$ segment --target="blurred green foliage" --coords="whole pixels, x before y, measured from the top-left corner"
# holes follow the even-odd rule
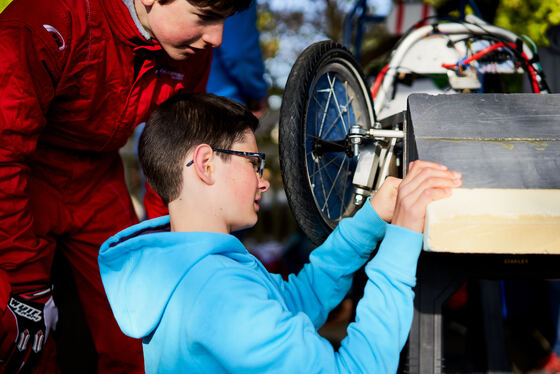
[[[551,26],[560,24],[560,0],[502,0],[499,6],[495,22],[496,25],[507,29],[519,35],[527,35],[538,46],[548,46],[549,42],[545,34],[547,29]]]
[[[485,19],[489,22],[498,26],[509,30],[519,35],[526,35],[539,47],[548,46],[549,42],[546,36],[546,32],[549,27],[560,24],[560,0],[500,0],[494,19]],[[461,2],[457,0],[422,0],[426,3],[432,6],[436,9],[445,9],[450,16],[458,16]],[[477,7],[484,13],[487,6],[493,6],[493,1],[485,0],[476,0]],[[466,14],[473,14],[472,8],[467,3],[466,10]]]
[[[260,9],[258,13],[257,24],[257,28],[261,33],[263,32],[272,33],[277,26],[273,12],[268,9]],[[273,37],[265,38],[261,38],[260,43],[264,59],[274,58],[278,51],[280,42],[278,37],[276,35]]]

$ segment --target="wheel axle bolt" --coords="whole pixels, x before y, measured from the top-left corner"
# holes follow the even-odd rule
[[[362,138],[365,134],[366,132],[360,125],[356,124],[350,127],[349,138],[351,143],[353,147],[353,152],[354,156],[358,156],[359,154],[359,146],[362,142]]]
[[[364,196],[360,194],[356,194],[354,197],[354,205],[358,206],[362,205],[364,197]]]

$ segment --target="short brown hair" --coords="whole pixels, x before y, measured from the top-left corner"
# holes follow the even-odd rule
[[[192,5],[199,8],[210,8],[221,13],[231,15],[237,12],[247,9],[253,0],[186,0]],[[159,4],[164,4],[175,0],[158,0]]]
[[[216,148],[229,149],[235,142],[244,141],[244,132],[248,129],[255,131],[259,123],[256,117],[244,106],[230,99],[211,94],[193,93],[181,93],[172,97],[160,105],[151,115],[140,138],[139,145],[139,159],[148,183],[166,204],[176,199],[180,194],[183,182],[182,177],[182,170],[187,152],[201,144],[207,144]],[[229,154],[219,153],[218,156],[229,160]]]

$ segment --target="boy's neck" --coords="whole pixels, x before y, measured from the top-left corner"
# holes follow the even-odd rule
[[[169,204],[169,209],[171,232],[212,232],[229,234],[230,231],[218,214],[210,209],[200,209],[197,205],[199,204],[187,204],[182,201],[174,201]]]
[[[138,14],[138,12],[136,8],[136,4],[138,0],[122,0],[128,9],[131,15],[133,21],[141,35],[147,40],[151,40],[151,37],[147,30],[145,29],[140,20]]]

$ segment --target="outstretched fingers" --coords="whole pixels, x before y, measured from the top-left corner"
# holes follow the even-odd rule
[[[451,195],[451,190],[462,185],[461,173],[450,171],[443,165],[431,162],[421,161],[416,161],[409,167],[409,173],[399,186],[397,200],[393,220],[393,224],[398,225],[419,232],[423,231],[426,208],[429,203]]]
[[[403,179],[403,187],[407,186],[412,189],[416,188],[418,185],[423,183],[426,179],[430,177],[439,176],[443,178],[447,178],[450,176],[454,177],[461,174],[451,171],[449,171],[446,166],[434,162],[422,161],[418,160],[410,163],[408,175]]]
[[[402,183],[402,188],[398,191],[406,196],[410,195],[414,196],[414,200],[417,200],[420,194],[427,190],[436,188],[441,189],[451,189],[460,186],[461,182],[461,177],[460,173],[429,168],[425,168],[412,179]]]

